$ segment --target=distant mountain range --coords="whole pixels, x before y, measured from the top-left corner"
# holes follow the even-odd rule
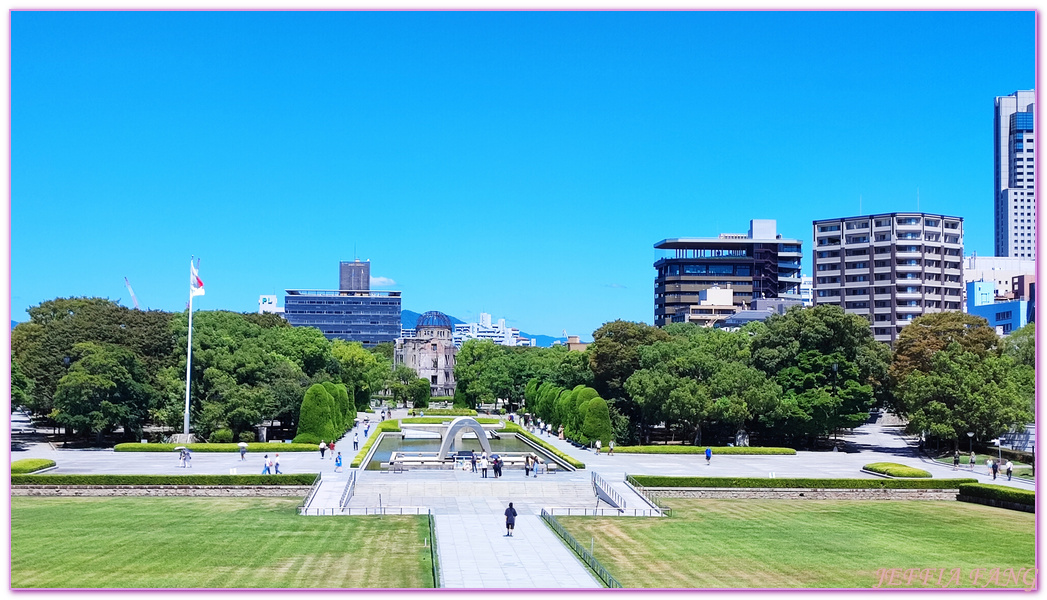
[[[535,339],[535,346],[544,347],[551,347],[557,341],[565,345],[568,339],[564,337],[556,337],[544,335],[534,335],[521,331],[520,336],[524,338]],[[401,322],[403,328],[414,329],[421,314],[408,310],[401,310]],[[464,324],[466,322],[451,315],[447,315],[452,324]]]

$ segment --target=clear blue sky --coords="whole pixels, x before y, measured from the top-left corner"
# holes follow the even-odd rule
[[[921,210],[965,217],[966,254],[992,255],[992,98],[1035,86],[1035,14],[1030,12],[890,12],[432,13],[14,12],[11,16],[11,310],[14,321],[27,320],[26,308],[59,296],[103,296],[132,306],[122,278],[128,277],[143,308],[183,310],[187,299],[189,255],[199,256],[207,293],[193,308],[256,311],[258,296],[295,288],[337,288],[339,260],[370,259],[372,275],[396,282],[373,287],[402,290],[405,310],[440,310],[469,321],[484,311],[532,334],[580,334],[585,340],[604,322],[619,318],[652,323],[655,241],[746,232],[751,218],[777,219],[779,234],[804,240],[804,273],[810,274],[811,220],[860,214],[898,210]]]

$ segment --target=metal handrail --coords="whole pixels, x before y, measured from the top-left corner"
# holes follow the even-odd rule
[[[607,508],[562,507],[547,507],[546,509],[551,515],[570,516],[612,516],[635,517],[658,517],[663,516],[660,510],[656,508],[641,509],[633,508],[629,509]]]
[[[428,518],[430,533],[430,544],[431,562],[434,581],[434,588],[440,588],[439,567],[438,554],[436,546],[437,542],[436,537],[436,530],[434,517],[430,511]]]
[[[625,483],[635,491],[640,496],[646,500],[650,505],[654,507],[666,516],[672,516],[672,509],[658,503],[656,497],[645,489],[642,485],[638,483],[633,476],[626,474]]]
[[[626,502],[622,496],[615,490],[601,477],[594,471],[591,474],[591,478],[594,489],[598,489],[603,490],[606,495],[610,497],[615,507],[622,509],[626,508]]]
[[[623,587],[619,581],[611,575],[609,571],[557,521],[552,514],[543,508],[541,511],[541,517],[549,527],[561,537],[565,542],[582,560],[604,584],[607,588],[621,588]]]
[[[318,473],[318,474],[304,500],[297,508],[299,515],[307,514],[304,512],[311,501],[317,492],[321,483],[322,477],[322,471]]]
[[[339,503],[340,508],[344,509],[352,497],[355,490],[356,476],[356,471],[352,469],[349,473],[349,477],[341,495]]]
[[[323,516],[327,515],[338,516],[365,515],[426,515],[431,514],[431,509],[424,507],[346,507],[344,510],[336,507],[325,507],[321,508],[307,508],[301,509],[300,514],[310,516]]]

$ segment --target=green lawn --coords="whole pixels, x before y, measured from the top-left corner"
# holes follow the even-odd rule
[[[973,587],[970,574],[975,568],[1033,568],[1035,515],[961,502],[903,501],[851,501],[707,500],[665,499],[674,516],[663,518],[632,518],[556,517],[578,539],[588,544],[595,537],[595,556],[626,588],[871,588],[880,581],[877,569],[946,569],[942,584],[948,581],[951,569],[962,569],[961,587]],[[915,581],[910,587],[925,587]],[[982,574],[978,587],[986,581]],[[937,580],[937,570],[930,583]]]
[[[301,498],[63,498],[13,497],[11,509],[11,588],[433,588],[430,549],[424,545],[430,531],[426,516],[304,517],[294,513]]]

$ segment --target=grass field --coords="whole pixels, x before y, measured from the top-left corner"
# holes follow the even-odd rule
[[[65,498],[13,497],[11,509],[12,588],[433,588],[430,549],[424,545],[429,534],[427,516],[305,517],[294,513],[301,498]]]
[[[960,502],[907,501],[851,501],[703,500],[665,499],[674,516],[665,518],[631,518],[557,517],[586,546],[595,537],[595,556],[626,588],[873,588],[880,580],[878,569],[936,569],[927,586],[916,580],[906,587],[943,587],[953,569],[961,569],[960,587],[980,587],[987,580],[984,574],[976,584],[970,579],[973,569],[1033,568],[1035,515]],[[936,585],[939,569],[946,569],[941,583]]]

